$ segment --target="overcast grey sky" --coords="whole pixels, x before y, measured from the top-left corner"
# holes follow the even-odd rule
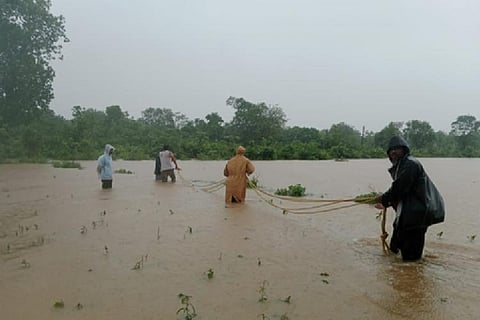
[[[435,130],[450,131],[450,125],[459,115],[470,114],[480,119],[480,1],[476,0],[294,0],[80,0],[52,0],[52,13],[65,16],[67,35],[72,41],[64,46],[64,60],[55,62],[56,77],[54,82],[55,98],[51,106],[55,112],[69,118],[74,105],[103,110],[108,105],[118,105],[136,119],[146,107],[160,107],[183,113],[190,119],[202,118],[215,111],[226,121],[231,121],[234,111],[224,103],[229,96],[241,97],[254,103],[263,102],[281,107],[287,115],[289,125],[325,129],[336,123],[344,122],[360,130],[364,125],[367,130],[378,131],[392,121],[420,120],[429,122]]]

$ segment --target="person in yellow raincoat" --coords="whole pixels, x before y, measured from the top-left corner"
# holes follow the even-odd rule
[[[224,169],[224,176],[227,177],[226,182],[226,187],[225,200],[226,204],[237,203],[244,203],[246,195],[247,176],[253,173],[255,169],[254,165],[252,163],[248,158],[244,156],[246,150],[243,146],[239,146],[236,151],[236,155],[229,160],[226,165]]]

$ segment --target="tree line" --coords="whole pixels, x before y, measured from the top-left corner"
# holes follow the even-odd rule
[[[384,157],[386,145],[391,135],[402,134],[410,144],[414,155],[426,157],[478,157],[480,153],[480,122],[472,115],[460,115],[451,124],[451,132],[434,131],[428,122],[416,120],[388,123],[379,133],[365,130],[361,132],[344,122],[334,124],[328,129],[288,127],[284,111],[278,106],[249,102],[243,98],[229,97],[225,103],[235,110],[232,121],[226,122],[215,112],[206,115],[204,119],[190,119],[185,115],[168,108],[150,107],[143,110],[141,118],[135,119],[117,105],[106,107],[104,111],[78,106],[73,107],[71,121],[57,115],[49,108],[53,95],[53,82],[55,73],[51,65],[51,60],[62,59],[62,45],[69,41],[65,31],[65,18],[50,13],[51,1],[0,0],[0,163],[14,159],[22,161],[71,160],[96,159],[102,151],[106,142],[115,145],[117,157],[131,160],[152,159],[164,143],[170,145],[179,159],[226,159],[232,156],[237,145],[245,145],[249,158],[258,160],[295,159],[309,160],[371,158]]]
[[[106,143],[116,146],[116,157],[128,160],[153,159],[163,144],[168,144],[180,159],[220,160],[233,156],[236,146],[243,145],[247,148],[247,157],[256,160],[310,160],[376,158],[385,157],[385,149],[391,136],[402,135],[409,142],[413,154],[420,157],[480,157],[480,123],[473,115],[460,115],[451,124],[451,132],[435,131],[428,122],[416,120],[404,122],[390,122],[381,131],[358,130],[344,122],[334,124],[328,129],[307,128],[298,126],[286,127],[286,115],[280,107],[260,103],[256,104],[241,98],[231,97],[225,102],[235,110],[231,122],[226,122],[215,112],[206,115],[204,119],[190,119],[185,115],[167,108],[146,108],[138,120],[131,117],[117,105],[109,106],[103,111],[77,106],[73,107],[72,119],[68,120],[47,109],[32,120],[18,124],[4,118],[0,123],[0,161],[4,162],[13,159],[28,161],[44,161],[48,159],[67,160],[86,160],[95,159],[101,154]]]

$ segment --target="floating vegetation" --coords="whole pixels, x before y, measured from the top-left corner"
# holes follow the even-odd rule
[[[299,184],[294,184],[296,185],[289,185],[288,188],[280,188],[275,191],[276,196],[277,195],[284,196],[298,197],[302,197],[306,195],[305,194],[306,189],[303,185]]]
[[[27,261],[26,261],[24,258],[21,262],[22,267],[25,268],[30,268],[31,264]]]
[[[132,270],[138,270],[143,269],[144,263],[145,262],[146,262],[148,258],[148,254],[146,255],[141,257],[141,259],[135,263],[134,268],[133,266]]]
[[[371,193],[357,195],[354,199],[355,202],[359,202],[371,204],[375,204],[375,199],[382,194],[378,192],[369,192]]]
[[[103,226],[107,226],[107,224],[105,224],[105,221],[102,217],[100,220],[96,220],[92,221],[92,229],[96,229],[98,227]]]
[[[182,307],[177,310],[176,314],[182,313],[184,317],[185,320],[191,320],[195,318],[197,316],[195,307],[194,306],[191,302],[192,296],[189,296],[182,293],[181,293],[177,295],[182,305]]]
[[[264,302],[268,300],[268,298],[266,292],[266,288],[268,284],[268,281],[266,280],[264,280],[261,284],[258,290],[257,290],[260,295],[260,297],[258,301],[263,303]]]
[[[290,319],[287,315],[286,313],[285,313],[281,315],[280,320],[289,320]]]
[[[81,164],[77,162],[71,161],[53,161],[52,163],[53,167],[58,168],[71,168],[82,169]]]
[[[115,173],[120,174],[133,174],[133,172],[129,170],[121,168],[122,169],[118,169],[114,171]]]
[[[186,232],[185,230],[184,237],[182,238],[186,239],[186,235],[188,234],[192,234],[193,232],[193,228],[190,226],[188,226]]]
[[[45,239],[44,236],[40,235],[38,236],[30,236],[22,238],[17,239],[12,242],[8,242],[5,249],[7,250],[3,251],[8,254],[16,252],[22,250],[43,245],[45,243]]]
[[[55,301],[54,305],[52,306],[56,309],[60,309],[64,308],[65,305],[63,300],[61,299],[62,300]]]
[[[214,272],[212,268],[210,268],[206,273],[208,279],[212,279],[214,275]]]
[[[15,232],[15,236],[20,236],[27,232],[31,229],[38,230],[38,226],[37,224],[33,224],[33,226],[24,225],[20,225],[19,223],[17,230]]]

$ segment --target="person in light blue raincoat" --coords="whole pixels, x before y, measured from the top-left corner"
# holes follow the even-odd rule
[[[113,171],[113,164],[112,155],[115,149],[112,145],[106,143],[104,154],[98,158],[97,171],[98,175],[102,182],[102,189],[112,189]]]

